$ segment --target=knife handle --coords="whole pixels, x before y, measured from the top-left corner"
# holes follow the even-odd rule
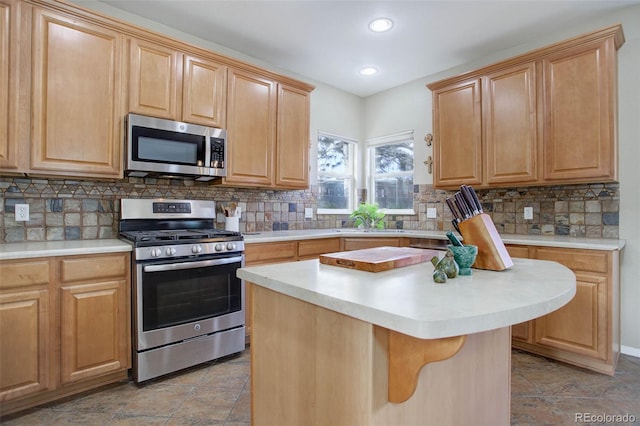
[[[471,186],[468,186],[469,191],[473,198],[476,204],[479,213],[483,213],[483,210],[482,205],[476,192]]]
[[[461,219],[461,215],[456,209],[453,202],[450,198],[448,198],[445,200],[455,220],[460,221]]]
[[[455,196],[455,204],[462,214],[464,219],[465,220],[471,217],[471,212],[468,210],[466,205],[460,192],[456,192],[454,196]]]
[[[467,205],[470,211],[472,216],[479,214],[479,212],[476,205],[472,195],[471,194],[468,186],[464,185],[461,185],[461,191],[463,198]]]

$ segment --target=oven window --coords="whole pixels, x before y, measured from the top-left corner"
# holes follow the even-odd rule
[[[241,280],[236,277],[236,270],[240,267],[240,263],[233,264],[172,271],[154,272],[144,272],[142,281],[143,331],[153,330],[218,316],[241,310]]]

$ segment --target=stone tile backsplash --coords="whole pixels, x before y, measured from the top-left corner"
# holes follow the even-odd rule
[[[304,219],[305,207],[316,211],[317,187],[313,186],[309,190],[289,191],[227,188],[188,180],[130,178],[116,182],[39,179],[0,177],[0,242],[7,243],[15,242],[114,238],[118,236],[119,198],[208,199],[223,203],[236,202],[242,209],[240,231],[247,232],[339,228],[353,226],[347,215],[316,215],[311,219]],[[565,186],[477,190],[485,212],[491,215],[500,233],[548,235],[566,235],[597,238],[618,238],[619,184],[590,184]],[[432,185],[414,185],[414,215],[387,215],[386,228],[417,230],[451,230],[451,215],[444,201],[454,192],[434,189]],[[30,220],[26,222],[15,222],[15,204],[29,203]],[[533,220],[524,220],[523,211],[525,206],[533,207]],[[426,218],[427,208],[436,208],[437,219]],[[359,200],[366,199],[366,191],[360,190],[358,194]],[[222,228],[225,224],[219,220],[215,226]]]

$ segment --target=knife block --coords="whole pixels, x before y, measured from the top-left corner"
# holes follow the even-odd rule
[[[472,267],[482,269],[500,271],[510,268],[513,264],[504,244],[496,229],[491,217],[485,213],[481,213],[459,223],[460,232],[463,237],[463,244],[469,244],[478,246],[478,253],[475,261]]]

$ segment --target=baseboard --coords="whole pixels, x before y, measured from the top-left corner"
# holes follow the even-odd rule
[[[636,348],[627,346],[621,345],[621,353],[632,356],[640,358],[640,348]]]

